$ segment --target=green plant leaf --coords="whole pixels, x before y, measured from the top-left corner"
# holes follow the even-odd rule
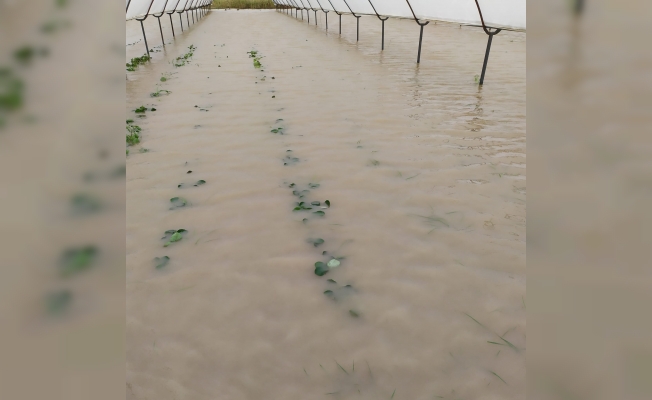
[[[312,188],[316,188],[320,187],[320,184],[316,183],[309,183],[309,187]]]
[[[169,208],[172,209],[186,206],[187,202],[187,200],[181,197],[174,197],[170,199],[171,204],[172,202],[173,207]]]
[[[325,275],[329,270],[329,269],[325,263],[321,262],[316,262],[315,265],[315,271],[314,271],[316,275],[321,276]]]
[[[60,265],[60,272],[63,277],[68,277],[76,274],[90,268],[98,253],[96,246],[86,246],[84,247],[66,250],[63,254]]]
[[[310,203],[312,204],[310,205],[316,206],[320,206],[321,203],[318,201],[314,201]]]
[[[314,239],[308,239],[308,242],[312,244],[316,247],[317,247],[325,242],[324,241],[322,238],[318,238]]]
[[[331,268],[335,268],[340,266],[340,261],[336,259],[331,259],[327,264],[328,267]]]
[[[325,212],[323,211],[316,211],[312,213],[319,216],[323,216],[321,217],[325,216]]]
[[[181,233],[177,231],[173,234],[171,236],[169,240],[164,245],[164,247],[168,247],[171,243],[179,241],[183,238],[182,237]]]
[[[327,290],[323,292],[326,296],[331,297],[331,298],[334,297],[334,292],[331,290]]]
[[[327,282],[332,283],[338,284],[337,283],[336,281],[332,279],[328,279]]]
[[[204,180],[200,180],[196,182],[197,183],[193,185],[195,186],[199,186],[204,184],[207,182]]]
[[[156,257],[154,260],[156,269],[160,269],[166,266],[168,263],[170,259],[168,256],[164,256],[162,257]]]
[[[325,203],[327,206],[328,207],[330,207],[331,204],[329,200],[326,200]]]
[[[350,315],[356,318],[359,317],[359,313],[352,309],[350,310],[349,311]]]
[[[72,293],[69,289],[65,289],[47,295],[46,300],[46,304],[47,312],[54,315],[61,315],[69,306],[72,300]]]

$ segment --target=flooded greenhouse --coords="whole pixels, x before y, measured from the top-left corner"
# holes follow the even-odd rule
[[[526,321],[525,241],[526,193],[526,68],[525,0],[432,0],[277,0],[275,10],[211,9],[209,0],[130,0],[127,7],[126,42],[127,208],[127,399],[302,399],[521,399],[525,397]]]

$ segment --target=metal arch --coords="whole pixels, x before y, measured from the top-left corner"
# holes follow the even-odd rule
[[[384,50],[384,24],[387,19],[389,19],[389,17],[385,17],[384,19],[379,15],[372,2],[370,1],[372,0],[368,0],[374,11],[378,19],[381,20],[382,25],[381,36],[381,50]]]
[[[171,12],[167,12],[167,13],[169,16],[171,24],[171,28],[173,35],[174,39],[175,38],[175,34],[173,26],[172,15],[175,11],[178,5],[181,0],[178,0]]]
[[[310,9],[314,12],[315,18],[315,25],[317,25],[317,19],[316,15],[318,10],[312,7],[312,3],[311,5],[310,0],[306,0],[310,6]]]
[[[475,0],[476,5],[478,10],[482,25],[483,29],[488,36],[488,40],[484,58],[482,70],[479,83],[480,86],[483,85],[485,74],[492,42],[493,36],[499,33],[502,29],[498,28],[494,28],[494,31],[490,31],[491,28],[488,28],[485,24],[481,10],[479,5],[478,0]]]
[[[175,10],[179,15],[182,32],[183,32],[183,27],[181,14],[184,12],[187,6],[189,0],[186,0],[185,4],[184,2],[184,6],[180,11],[176,11],[176,7]],[[189,25],[188,23],[188,27],[189,29]]]
[[[360,41],[359,40],[359,18],[360,20],[361,16],[356,15],[352,10],[346,1],[347,0],[343,0],[346,5],[349,9],[351,13],[356,19],[356,42]]]
[[[339,17],[339,33],[341,36],[341,19],[342,13],[337,11],[337,10],[332,3],[331,0],[328,0],[332,7],[334,11]]]
[[[145,54],[150,58],[150,54],[148,46],[145,32],[143,22],[149,15],[149,11],[150,11],[153,4],[154,0],[150,1],[150,6],[149,6],[144,18],[140,19],[136,18],[135,19],[140,22],[143,35],[147,53]]]
[[[151,15],[157,18],[160,30],[160,32],[162,40],[162,45],[165,46],[164,39],[162,31],[162,25],[161,27],[160,17],[165,14],[165,9],[169,0],[166,0],[164,5],[163,10],[159,15],[153,14]]]
[[[318,3],[322,11],[325,15],[325,21],[326,31],[328,31],[328,13],[329,11],[324,10],[319,1],[320,0],[316,0]]]
[[[302,7],[300,8],[302,11],[301,10],[302,17],[302,21],[303,19],[303,9],[304,10],[308,11],[308,10],[303,3],[303,1],[302,0],[298,0],[301,2]],[[307,11],[308,19],[308,24],[309,22],[309,14]]]
[[[431,21],[427,21],[424,23],[420,23],[411,5],[408,0],[406,0],[407,3],[413,15],[415,21],[420,27],[420,32],[419,43],[417,60],[417,64],[421,63],[420,62],[421,47],[422,43],[423,31],[424,26],[428,24]]]
[[[298,18],[297,13],[301,8],[295,0],[288,0],[293,4],[292,8],[293,7],[295,11],[295,18],[299,19]],[[303,14],[301,10],[302,18],[303,20]]]
[[[127,12],[131,2],[131,0],[128,0],[126,7],[126,12]]]

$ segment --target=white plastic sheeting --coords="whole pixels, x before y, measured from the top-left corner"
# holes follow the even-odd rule
[[[378,15],[403,18],[412,18],[416,17],[420,20],[427,20],[444,21],[472,25],[482,25],[480,14],[475,0],[321,0],[272,0],[277,4],[291,7],[321,9],[328,11],[336,11],[340,13],[375,15],[374,7]],[[484,22],[487,27],[526,30],[526,0],[478,0]]]
[[[165,12],[169,13],[174,12],[181,12],[196,9],[210,4],[213,0],[127,0],[126,20],[130,20],[136,18],[140,19],[144,18],[148,15],[159,15]]]

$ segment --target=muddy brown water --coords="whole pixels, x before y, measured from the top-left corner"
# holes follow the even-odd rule
[[[127,392],[130,399],[390,399],[485,399],[521,399],[525,397],[526,311],[525,284],[525,33],[503,32],[495,37],[484,87],[479,88],[473,78],[480,72],[487,37],[480,29],[432,22],[425,29],[421,66],[415,64],[419,30],[414,21],[391,19],[385,23],[385,51],[380,53],[380,22],[374,17],[360,18],[360,43],[355,43],[355,18],[343,15],[341,38],[336,17],[330,12],[328,33],[321,12],[316,26],[275,11],[215,11],[194,25],[181,34],[176,13],[174,42],[166,18],[161,19],[167,44],[150,62],[127,75],[127,116],[142,128],[142,144],[128,148],[127,172]],[[127,59],[144,53],[139,23],[127,22]],[[310,211],[292,211],[298,201],[320,201],[320,208],[328,198],[331,204],[322,218]],[[160,49],[160,35],[155,18],[145,20],[150,48]],[[314,262],[327,262],[331,256],[345,258],[322,278],[314,274]],[[164,248],[163,231],[183,228],[188,230],[181,240]],[[192,45],[197,46],[189,64],[176,68],[172,62]],[[142,105],[157,109],[140,119],[132,110]],[[170,198],[185,197],[188,205],[171,210]],[[167,266],[156,270],[153,258],[170,256]],[[257,49],[262,68],[254,68],[250,52]],[[149,97],[158,88],[172,91],[168,96]],[[318,248],[306,241],[317,238],[325,240]],[[300,200],[294,190],[311,190]],[[283,135],[269,132],[281,126]],[[336,299],[323,294],[333,289]]]

